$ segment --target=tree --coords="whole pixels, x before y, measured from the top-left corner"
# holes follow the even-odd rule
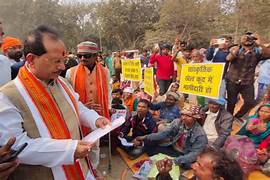
[[[108,0],[110,1],[105,1],[99,4],[97,7],[98,26],[99,26],[102,36],[106,41],[107,46],[112,42],[115,44],[117,49],[132,48],[140,48],[143,44],[143,40],[146,30],[151,29],[153,25],[158,19],[158,6],[159,4],[157,0]]]
[[[198,1],[200,0],[167,0],[163,5],[159,14],[160,19],[154,26],[154,30],[147,31],[145,39],[146,41],[146,46],[150,46],[154,43],[159,42],[173,42],[175,37],[180,35],[183,40],[187,40],[192,39],[192,41],[195,46],[199,46],[206,45],[212,35],[217,33],[215,25],[220,13],[219,2],[212,0]]]
[[[3,0],[0,0],[1,7],[0,16],[1,17],[0,21],[4,22],[4,27],[6,34],[11,35],[17,37],[21,39],[25,39],[27,33],[35,28],[39,25],[46,25],[51,26],[57,29],[64,40],[68,48],[70,49],[74,48],[81,38],[83,30],[84,24],[84,18],[89,11],[89,5],[84,4],[80,3],[64,4],[60,4],[58,0],[11,0],[7,1]]]

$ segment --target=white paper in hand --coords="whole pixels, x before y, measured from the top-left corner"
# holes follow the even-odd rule
[[[91,142],[93,142],[91,143],[95,142],[103,136],[110,132],[111,131],[122,125],[125,121],[126,120],[122,117],[121,117],[117,119],[115,119],[112,123],[110,127],[110,125],[106,125],[105,129],[99,128],[94,131],[90,133],[81,140]]]
[[[124,138],[118,137],[118,138],[123,146],[125,146],[129,147],[134,146],[134,143],[126,142],[128,141]]]

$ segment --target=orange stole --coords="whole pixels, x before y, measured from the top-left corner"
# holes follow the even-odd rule
[[[133,110],[134,103],[135,99],[135,98],[132,94],[131,98],[124,100],[124,103],[128,110],[128,112],[132,112]]]
[[[50,134],[53,139],[71,139],[71,136],[63,118],[62,117],[57,106],[54,101],[50,95],[43,86],[40,81],[36,79],[33,74],[29,72],[25,65],[19,71],[18,77],[22,83],[29,94],[32,100],[39,112],[41,116],[44,123],[49,131]],[[73,164],[75,165],[63,165],[62,167],[68,180],[83,180],[84,176],[78,161]],[[71,92],[65,86],[65,90],[71,99],[74,104],[74,96],[72,100]],[[75,103],[74,107],[76,108]],[[60,84],[63,85],[63,83]]]
[[[102,110],[101,115],[104,116],[109,119],[110,118],[108,106],[109,105],[108,98],[108,88],[107,77],[106,75],[107,73],[100,63],[96,63],[96,89],[98,100],[98,104],[100,104]],[[78,93],[80,97],[79,99],[83,104],[87,103],[86,94],[86,89],[85,84],[86,80],[85,73],[85,67],[81,64],[79,64],[76,68],[74,76],[76,77],[72,79],[72,83],[74,90]],[[83,135],[87,135],[90,131],[90,129],[86,127],[82,126]]]

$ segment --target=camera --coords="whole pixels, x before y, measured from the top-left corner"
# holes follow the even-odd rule
[[[247,32],[245,33],[246,39],[246,41],[249,43],[247,44],[251,46],[254,45],[255,41],[256,39],[257,41],[257,39],[252,32]]]
[[[257,39],[252,32],[246,32],[244,35],[243,37],[242,35],[241,42],[244,46],[250,46],[248,47],[253,46],[255,45],[255,42]]]

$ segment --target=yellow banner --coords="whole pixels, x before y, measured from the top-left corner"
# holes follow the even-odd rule
[[[122,71],[123,79],[126,80],[137,81],[141,81],[142,77],[141,76],[142,72],[141,74],[141,64],[140,60],[128,59],[124,60],[122,60]]]
[[[183,93],[196,95],[213,98],[218,98],[219,96],[219,91],[222,79],[222,76],[224,68],[224,63],[216,63],[206,64],[202,63],[204,64],[186,64],[182,66],[180,85],[180,92]]]
[[[153,79],[154,73],[153,74],[153,69],[152,67],[150,68],[145,68],[144,73],[144,91],[151,96],[155,95],[154,94],[154,83]]]

